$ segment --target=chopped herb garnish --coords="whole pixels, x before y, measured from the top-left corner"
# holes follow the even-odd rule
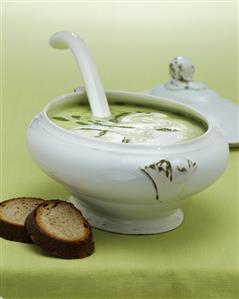
[[[133,129],[135,128],[131,126],[127,126],[124,125],[120,126],[114,126],[112,127],[125,128]]]
[[[72,118],[76,119],[80,119],[82,117],[79,115],[71,115]]]
[[[101,120],[90,120],[89,122],[96,124],[101,124]]]
[[[115,102],[115,104],[121,106],[125,105],[125,103],[123,102]]]
[[[158,131],[171,132],[175,132],[180,131],[178,129],[168,128],[158,128],[154,130]]]
[[[92,123],[96,125],[108,127],[115,128],[113,127],[118,128],[128,128],[132,129],[135,127],[124,125],[119,125],[105,124],[100,122],[102,121],[89,121]]]
[[[100,131],[100,129],[90,128],[79,128],[79,130],[89,130]]]
[[[122,143],[129,143],[130,141],[130,139],[126,137],[125,136],[122,140]]]
[[[70,120],[63,117],[59,116],[55,116],[51,118],[59,121],[68,121]]]
[[[133,113],[131,112],[123,112],[119,114],[118,114],[110,120],[113,122],[118,122],[120,118],[127,115]]]
[[[98,136],[96,137],[99,137],[104,135],[109,131],[107,130],[101,130]]]
[[[76,121],[77,124],[84,125],[88,125],[88,123],[81,121]]]

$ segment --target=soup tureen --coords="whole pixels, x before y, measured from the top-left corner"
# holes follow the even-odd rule
[[[120,101],[126,105],[140,105],[161,111],[168,111],[189,119],[195,119],[203,125],[205,129],[201,135],[191,139],[172,143],[163,142],[147,143],[125,143],[108,141],[103,139],[82,134],[77,134],[73,131],[60,126],[51,117],[52,111],[69,104],[82,106],[89,98],[89,91],[79,87],[75,92],[61,96],[51,101],[30,123],[27,135],[29,148],[33,158],[42,170],[48,175],[65,186],[71,195],[70,201],[81,210],[92,226],[108,231],[129,234],[148,234],[165,232],[174,229],[183,222],[183,213],[181,208],[187,199],[192,195],[210,186],[224,171],[228,157],[228,145],[220,129],[206,117],[195,110],[169,99],[157,98],[156,102],[154,96],[137,93],[116,91],[106,92],[106,97],[110,105]],[[102,113],[110,113],[106,108]],[[90,130],[87,125],[85,129]]]
[[[67,101],[84,101],[86,96],[84,90],[64,95],[50,102],[32,121],[28,129],[28,143],[33,158],[40,167],[44,171],[51,177],[64,185],[72,195],[70,200],[79,208],[93,226],[108,231],[133,234],[143,234],[164,232],[176,228],[183,221],[183,214],[181,208],[187,198],[211,185],[224,171],[228,156],[228,145],[219,128],[197,112],[173,101],[161,98],[156,101],[153,96],[123,92],[110,92],[106,93],[109,102],[113,102],[119,99],[127,103],[134,103],[152,105],[161,109],[172,110],[199,118],[207,124],[207,131],[200,137],[184,142],[167,146],[162,146],[153,144],[118,144],[84,136],[77,135],[58,126],[48,117],[49,111],[55,106]]]

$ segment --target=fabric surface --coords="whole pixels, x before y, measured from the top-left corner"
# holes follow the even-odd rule
[[[231,151],[228,168],[221,178],[212,186],[205,191],[191,198],[184,208],[185,219],[183,224],[175,230],[164,234],[148,236],[133,236],[113,234],[97,230],[93,230],[96,247],[96,252],[90,257],[80,260],[63,260],[46,255],[34,245],[17,243],[1,239],[1,293],[5,299],[18,298],[147,298],[238,298],[238,280],[239,276],[238,265],[238,174],[236,168],[239,155],[238,151]],[[40,188],[54,188],[52,181],[47,184],[43,182]]]
[[[205,82],[224,96],[236,102],[237,98],[236,67],[237,56],[236,35],[236,5],[230,4],[158,4],[95,4],[93,11],[91,4],[75,3],[68,4],[12,3],[5,2],[2,7],[2,21],[3,25],[2,46],[3,59],[2,63],[1,126],[2,147],[1,164],[1,200],[13,197],[24,196],[67,199],[69,195],[62,186],[46,176],[35,164],[31,158],[26,145],[26,128],[31,119],[56,95],[70,92],[75,87],[81,84],[78,71],[73,62],[70,51],[59,51],[51,49],[46,41],[53,32],[67,28],[74,30],[84,37],[92,50],[106,88],[124,90],[147,90],[159,82],[167,80],[167,66],[171,58],[178,54],[188,55],[196,64],[197,80]],[[191,198],[185,205],[183,210],[185,217],[183,224],[174,231],[157,235],[141,236],[122,235],[93,230],[96,247],[96,252],[90,257],[80,260],[65,260],[48,256],[35,246],[0,239],[1,260],[0,295],[5,299],[61,299],[65,298],[100,299],[136,299],[152,298],[172,299],[201,298],[228,299],[239,298],[239,272],[238,247],[239,223],[238,219],[239,181],[239,149],[231,150],[227,170],[212,186]],[[168,15],[176,24],[168,23]],[[203,38],[197,38],[204,32]],[[175,35],[176,39],[168,38]]]

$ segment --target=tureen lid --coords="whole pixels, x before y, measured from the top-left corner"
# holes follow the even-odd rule
[[[239,105],[221,97],[218,93],[208,87],[204,83],[193,81],[193,76],[195,69],[191,61],[187,58],[178,56],[171,61],[169,65],[169,71],[171,78],[168,82],[156,86],[147,92],[152,95],[167,97],[175,100],[179,102],[190,106],[197,110],[217,123],[222,130],[230,146],[239,146]]]

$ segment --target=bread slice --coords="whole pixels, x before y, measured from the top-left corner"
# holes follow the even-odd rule
[[[30,197],[22,197],[10,199],[0,203],[0,237],[10,240],[23,242],[28,243],[32,243],[31,239],[28,235],[25,226],[25,220],[29,213],[33,211],[38,205],[44,201],[43,199]]]
[[[73,206],[73,204],[59,200],[49,200],[39,205],[27,218],[25,224],[29,235],[34,243],[55,256],[68,259],[79,258],[83,258],[91,255],[94,251],[94,245],[91,228],[88,222],[82,215],[80,211]]]

